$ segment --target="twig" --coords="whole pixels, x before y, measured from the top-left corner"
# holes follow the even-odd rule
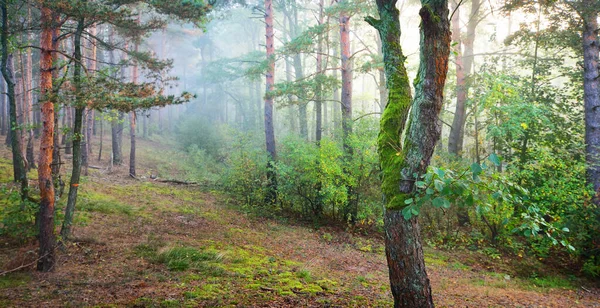
[[[10,270],[5,271],[0,273],[0,276],[3,276],[9,273],[17,271],[21,269],[26,268],[36,263],[40,260],[48,255],[48,253],[46,253],[46,254],[27,264],[20,265],[20,266]]]

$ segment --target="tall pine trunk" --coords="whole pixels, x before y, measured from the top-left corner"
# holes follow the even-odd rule
[[[382,174],[382,190],[385,196],[386,208],[384,220],[386,252],[392,293],[394,298],[394,307],[434,307],[430,284],[426,271],[417,217],[405,218],[402,211],[406,206],[405,201],[413,197],[414,191],[415,174],[421,174],[425,172],[440,134],[439,114],[443,105],[443,90],[447,74],[450,43],[447,0],[422,1],[423,6],[420,11],[421,19],[420,65],[415,87],[415,97],[411,103],[410,86],[404,63],[405,58],[400,47],[400,32],[399,13],[395,5],[397,0],[381,0],[377,2],[380,19],[367,18],[368,22],[378,30],[381,36],[388,92],[388,102],[381,120],[381,127],[378,143]],[[404,144],[401,139],[407,123],[409,123]]]
[[[588,5],[582,13],[584,26],[582,36],[582,44],[584,60],[584,71],[583,75],[585,122],[585,132],[587,171],[587,183],[592,186],[595,192],[594,203],[600,204],[600,81],[599,56],[600,50],[598,32],[598,8],[590,6],[594,1],[585,1]]]
[[[52,82],[53,58],[52,53],[53,47],[54,15],[50,9],[46,7],[42,7],[41,12],[41,51],[40,68],[41,74],[40,81],[42,128],[40,139],[40,145],[38,174],[40,191],[39,234],[40,247],[37,268],[40,271],[47,272],[52,270],[55,264],[54,206],[55,200],[53,183],[51,171],[51,164],[53,155],[54,117],[54,105],[52,99]]]
[[[274,24],[272,0],[265,0],[265,8],[266,52],[266,56],[268,60],[268,68],[266,74],[266,80],[264,106],[264,124],[266,147],[269,157],[267,176],[268,178],[268,185],[266,198],[268,203],[275,203],[276,199],[276,193],[277,185],[276,176],[274,168],[274,162],[276,158],[276,153],[273,117],[273,99],[270,92],[273,90],[274,86],[275,63],[274,54]]]

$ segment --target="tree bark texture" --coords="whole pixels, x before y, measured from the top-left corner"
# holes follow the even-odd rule
[[[589,9],[582,12],[584,26],[582,36],[582,42],[584,61],[584,70],[583,74],[585,122],[585,132],[587,171],[587,183],[592,186],[596,194],[594,199],[596,204],[600,204],[600,83],[599,54],[600,50],[598,32],[598,8],[588,7]],[[584,1],[592,4],[594,1]]]
[[[273,164],[276,158],[276,153],[273,117],[273,99],[270,93],[273,89],[274,85],[275,63],[274,54],[274,20],[273,15],[272,0],[265,0],[265,14],[266,46],[266,55],[269,63],[266,75],[266,85],[264,105],[264,124],[266,144],[266,149],[269,155],[268,185],[269,185],[267,196],[268,202],[275,202],[276,198],[276,189],[277,185],[275,172],[273,169]]]
[[[38,172],[40,193],[39,232],[39,240],[40,244],[39,257],[37,268],[40,271],[47,272],[53,269],[55,263],[54,206],[55,198],[51,170],[51,165],[53,153],[54,117],[54,106],[52,98],[52,83],[53,55],[52,57],[54,24],[53,15],[50,9],[46,7],[42,7],[41,23],[42,27],[41,36],[41,52],[40,69],[41,73],[40,80],[42,128],[40,139],[39,163]]]
[[[2,75],[6,84],[6,97],[8,102],[9,116],[7,126],[8,130],[7,141],[10,136],[10,142],[13,158],[13,169],[14,181],[21,183],[21,197],[23,200],[27,197],[28,191],[28,183],[24,158],[20,149],[19,139],[17,135],[20,129],[17,124],[17,119],[15,93],[15,86],[13,68],[13,55],[8,53],[8,45],[9,31],[8,14],[7,1],[2,1],[0,6],[2,17],[2,30],[0,33],[0,44],[2,48],[1,61],[1,67]]]
[[[384,220],[386,251],[392,293],[394,298],[394,307],[433,307],[430,283],[426,272],[418,222],[415,216],[406,221],[401,210],[406,206],[405,201],[414,195],[415,174],[421,174],[425,172],[440,134],[439,114],[443,105],[443,90],[447,74],[450,40],[447,0],[422,1],[421,19],[420,65],[415,87],[415,96],[412,102],[408,78],[404,64],[405,57],[400,46],[400,32],[399,13],[396,7],[396,0],[377,0],[380,19],[367,18],[367,22],[374,26],[379,32],[382,43],[388,92],[388,103],[381,118],[381,127],[378,143],[382,176],[382,190],[385,196],[386,210]],[[402,142],[402,135],[406,127],[406,138]]]

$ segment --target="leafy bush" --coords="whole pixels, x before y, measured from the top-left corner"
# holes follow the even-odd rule
[[[38,209],[38,204],[32,202],[28,200],[22,201],[18,190],[3,186],[0,190],[0,235],[7,235],[19,239],[27,239],[36,235],[37,231],[35,227],[35,219]]]

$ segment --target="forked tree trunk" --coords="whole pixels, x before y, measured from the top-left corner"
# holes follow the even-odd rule
[[[40,271],[47,272],[53,269],[55,261],[54,209],[55,195],[51,171],[51,165],[53,153],[54,117],[54,105],[51,98],[52,92],[52,80],[53,58],[52,53],[53,47],[54,17],[52,11],[46,7],[42,7],[41,12],[41,50],[40,69],[41,73],[40,82],[42,127],[43,127],[40,139],[40,147],[38,172],[40,193],[39,229],[39,240],[40,244],[39,257],[37,268]]]
[[[415,174],[421,174],[425,172],[440,134],[439,114],[443,105],[443,90],[447,74],[450,40],[447,0],[422,1],[421,18],[420,66],[415,88],[415,96],[411,104],[410,86],[404,63],[405,58],[400,47],[400,32],[399,13],[395,5],[397,0],[379,0],[377,3],[380,19],[367,18],[368,22],[378,30],[381,37],[388,91],[388,103],[383,113],[378,141],[381,168],[383,173],[382,188],[385,197],[386,209],[384,220],[386,251],[392,293],[394,297],[394,307],[434,307],[430,284],[426,272],[418,222],[416,216],[406,220],[401,212],[406,206],[405,201],[413,197],[414,191]],[[409,122],[404,143],[400,141],[407,122]],[[410,110],[410,121],[407,121]]]
[[[273,165],[276,158],[275,137],[274,133],[273,100],[270,93],[273,89],[274,85],[275,61],[274,56],[274,20],[273,15],[272,0],[265,0],[265,8],[266,54],[268,61],[268,68],[266,74],[266,81],[264,107],[264,123],[266,147],[269,157],[267,176],[268,178],[267,199],[266,201],[270,203],[275,203],[276,199],[276,193],[277,185],[276,176]]]

